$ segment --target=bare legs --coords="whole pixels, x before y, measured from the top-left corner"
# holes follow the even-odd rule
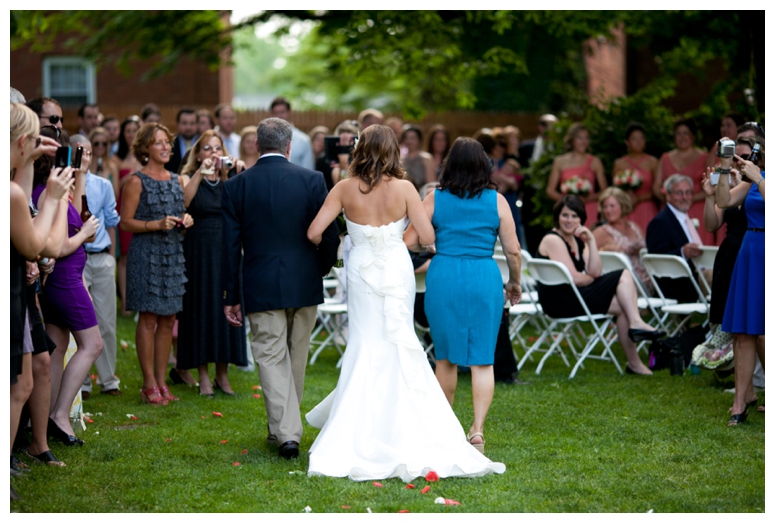
[[[22,354],[22,373],[17,376],[17,382],[10,387],[10,405],[11,409],[10,416],[10,451],[12,451],[15,438],[18,430],[22,408],[28,399],[32,391],[33,387],[32,362],[31,361],[32,357],[31,353]],[[28,328],[27,323],[24,328]]]
[[[121,316],[131,316],[132,313],[126,309],[126,277],[127,255],[120,255],[117,266],[118,282],[118,286],[121,297]]]
[[[637,290],[629,271],[623,271],[616,290],[616,294],[611,303],[608,312],[616,316],[616,326],[619,341],[623,348],[628,361],[628,367],[637,374],[652,375],[651,371],[640,359],[637,353],[637,345],[629,337],[628,332],[630,328],[646,330],[655,330],[642,319],[637,304]]]
[[[78,349],[65,368],[64,360],[69,342],[69,331],[48,323],[45,330],[55,343],[56,347],[51,357],[51,409],[50,416],[61,430],[70,435],[74,435],[69,422],[69,413],[73,401],[92,365],[102,350],[102,341],[98,326],[94,326],[87,329],[73,332]]]
[[[751,401],[755,395],[753,385],[753,375],[756,361],[757,345],[757,336],[744,334],[733,334],[734,346],[735,388],[735,396],[731,412],[734,415],[741,414],[745,411],[747,401]]]
[[[136,332],[136,343],[139,363],[143,376],[143,390],[147,390],[165,385],[166,372],[172,340],[172,330],[175,319],[174,315],[163,316],[147,312],[140,312]],[[155,394],[148,399],[156,398]]]
[[[228,378],[228,363],[215,363],[215,379],[219,387],[226,393],[233,393]],[[212,394],[213,390],[208,371],[208,364],[198,366],[200,388],[201,394]]]
[[[48,351],[32,356],[32,370],[34,382],[33,388],[28,401],[32,428],[32,442],[29,447],[31,455],[39,455],[50,449],[47,443],[47,426],[50,409],[51,387],[50,365],[51,359]]]
[[[484,366],[471,366],[471,372],[474,414],[474,421],[468,434],[483,433],[483,427],[494,393],[494,376],[492,364]],[[454,397],[457,384],[457,365],[452,363],[448,360],[436,360],[436,377],[451,407],[454,403]],[[471,442],[477,444],[484,443],[483,438],[476,436]]]

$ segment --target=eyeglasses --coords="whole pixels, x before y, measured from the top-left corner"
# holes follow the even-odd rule
[[[94,145],[92,146],[97,147],[105,147],[107,146],[107,142],[105,141],[96,141],[91,143]]]
[[[693,195],[693,191],[689,190],[685,190],[687,191],[672,191],[671,194],[675,196],[679,196],[690,197]]]
[[[214,146],[216,147],[214,148],[208,144],[201,147],[202,151],[208,152],[212,150],[218,151],[222,151],[222,147],[218,146]]]
[[[60,122],[64,123],[64,118],[57,115],[53,115],[45,116],[41,115],[40,118],[42,120],[47,119],[51,124],[55,125]]]

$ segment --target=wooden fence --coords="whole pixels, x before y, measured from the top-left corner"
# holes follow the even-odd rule
[[[425,118],[416,123],[423,131],[427,131],[432,125],[440,123],[446,127],[453,140],[459,136],[471,136],[479,129],[486,127],[502,127],[508,125],[513,125],[519,128],[523,140],[536,137],[536,127],[541,114],[490,112],[443,112],[441,113],[428,113]],[[325,125],[331,132],[342,120],[355,120],[358,116],[358,112],[342,111],[293,111],[292,121],[296,127],[306,132],[319,125]],[[272,116],[268,110],[252,110],[248,111],[237,111],[236,133],[244,126],[255,125],[263,119]],[[126,117],[134,114],[139,115],[140,107],[132,106],[104,105],[100,104],[99,109],[103,115],[117,115],[121,121]],[[176,115],[183,106],[161,106],[162,122],[175,132]],[[76,109],[64,108],[63,114],[68,132],[72,133],[78,130]],[[386,114],[385,118],[395,115]]]

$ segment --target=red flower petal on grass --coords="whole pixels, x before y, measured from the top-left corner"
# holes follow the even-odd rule
[[[431,470],[431,471],[426,474],[425,479],[430,482],[436,482],[440,479],[439,478],[438,474],[434,471]]]
[[[383,484],[379,482],[373,482],[373,486],[380,488],[384,487],[383,486]]]
[[[243,449],[241,452],[242,455],[244,455],[248,453],[248,449]]]
[[[258,385],[255,385],[251,388],[254,390],[259,390],[262,388]]]
[[[213,410],[212,415],[216,417],[221,417],[223,416],[222,413],[214,411]]]
[[[95,421],[90,418],[86,418],[86,421],[89,423],[95,423],[93,422]]]
[[[415,485],[410,483],[405,486],[405,489],[414,489],[415,487]]]
[[[403,509],[401,510],[399,510],[398,513],[409,513],[409,510]]]
[[[172,441],[171,440],[170,438],[166,438],[166,442],[168,443]]]
[[[129,417],[131,418],[129,419],[134,420],[138,420],[138,417],[133,415]]]
[[[259,394],[253,394],[253,397],[257,399],[260,399],[261,397],[261,395]]]
[[[224,444],[228,443],[228,440],[223,439],[225,440],[220,440],[219,444],[220,442],[220,444]]]
[[[238,467],[241,465],[240,462],[236,461],[233,464],[233,466]]]
[[[421,494],[425,494],[430,491],[431,487],[430,486],[426,486],[421,490]]]
[[[95,374],[91,374],[90,377],[91,380],[95,380],[97,377],[97,375]]]
[[[203,415],[202,414],[201,419],[205,419],[205,416]]]
[[[462,504],[458,501],[450,499],[445,499],[445,505],[454,505],[458,506]]]
[[[342,509],[351,509],[351,506],[346,505],[342,505]]]

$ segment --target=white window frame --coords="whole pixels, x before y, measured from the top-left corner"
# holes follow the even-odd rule
[[[96,104],[96,75],[94,63],[81,57],[69,56],[51,56],[43,59],[42,68],[43,97],[51,97],[51,85],[50,70],[53,65],[77,65],[84,66],[86,70],[86,87],[87,103],[92,104]]]

